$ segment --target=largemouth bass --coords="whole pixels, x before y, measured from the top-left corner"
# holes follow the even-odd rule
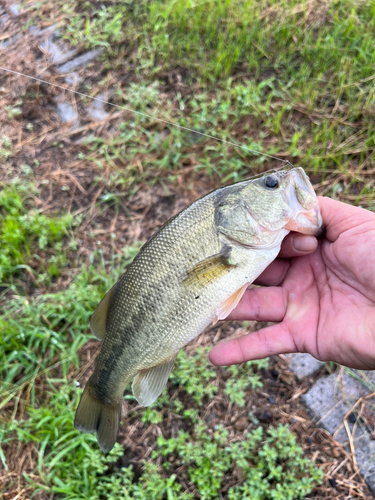
[[[103,342],[94,371],[86,385],[76,412],[74,427],[84,432],[96,432],[99,445],[104,452],[110,451],[116,442],[121,415],[121,405],[125,388],[134,379],[132,387],[134,396],[141,405],[147,406],[153,403],[164,389],[179,350],[198,335],[210,324],[226,318],[236,306],[247,288],[277,256],[283,239],[291,230],[316,235],[321,232],[322,221],[316,196],[309,179],[301,168],[293,168],[217,189],[196,201],[165,223],[142,248],[125,273],[104,297],[93,314],[90,325],[92,332]]]

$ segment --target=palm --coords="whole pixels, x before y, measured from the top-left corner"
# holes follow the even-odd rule
[[[367,321],[371,314],[375,318],[375,303],[366,295],[367,287],[360,280],[361,272],[357,281],[353,279],[353,274],[342,265],[342,261],[349,263],[343,254],[350,249],[350,243],[346,246],[340,244],[334,254],[329,243],[324,241],[312,255],[294,259],[282,286],[288,295],[288,305],[283,322],[289,331],[295,345],[295,350],[299,352],[309,352],[315,357],[322,360],[330,360],[356,368],[370,368],[375,367],[374,360],[367,354],[375,352],[375,322]],[[368,348],[371,342],[372,349]]]
[[[274,262],[259,279],[260,283],[268,285],[268,288],[258,288],[248,291],[237,311],[232,314],[231,319],[253,319],[280,322],[278,324],[242,338],[219,345],[212,352],[209,359],[218,364],[228,364],[278,353],[295,352],[309,352],[318,359],[335,361],[344,365],[364,369],[375,368],[375,253],[375,214],[321,198],[323,218],[327,226],[327,235],[312,254],[285,261],[279,260]]]

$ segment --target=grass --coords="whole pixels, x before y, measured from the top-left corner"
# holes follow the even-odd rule
[[[303,77],[307,81],[320,75],[324,76],[327,71],[334,71],[332,78],[338,82],[351,76],[343,72],[351,68],[362,72],[361,77],[369,76],[372,59],[372,33],[375,28],[372,3],[350,1],[319,4],[311,1],[293,1],[215,0],[211,1],[155,0],[151,2],[125,1],[109,7],[96,3],[88,3],[78,8],[76,2],[65,3],[65,9],[76,16],[66,29],[66,35],[72,43],[84,43],[87,47],[104,46],[109,57],[125,42],[130,42],[138,51],[138,58],[142,61],[141,66],[152,67],[146,60],[171,65],[177,61],[184,62],[184,66],[209,81],[217,81],[234,73],[240,66],[259,75],[263,69],[261,64],[272,62],[274,69],[281,68],[285,79]],[[156,72],[159,68],[157,63],[152,70]],[[343,51],[347,57],[342,61]]]
[[[92,264],[77,275],[67,290],[63,290],[57,293],[46,293],[33,298],[17,295],[9,301],[0,322],[2,334],[0,356],[0,374],[2,378],[2,390],[6,389],[11,397],[23,390],[26,384],[33,383],[42,374],[49,371],[51,366],[58,367],[62,376],[66,378],[72,364],[78,368],[79,363],[78,350],[87,340],[88,324],[93,311],[106,290],[110,288],[122,273],[124,268],[132,259],[140,247],[135,246],[125,250],[121,257],[113,256],[110,262],[105,263],[111,267],[111,274],[107,274],[106,267],[100,252],[92,257]],[[34,400],[34,389],[32,384],[31,396]],[[3,403],[9,401],[8,396]]]
[[[107,457],[99,451],[94,436],[76,432],[72,423],[81,388],[75,386],[81,369],[88,376],[97,346],[88,332],[89,318],[104,292],[110,288],[139,249],[139,244],[121,245],[121,235],[142,234],[172,215],[166,210],[155,216],[160,199],[144,202],[141,196],[163,186],[163,194],[201,190],[241,179],[276,164],[274,160],[126,111],[108,126],[70,141],[71,132],[57,123],[54,133],[44,132],[52,119],[43,115],[52,100],[43,87],[28,82],[21,97],[8,97],[2,117],[5,132],[0,134],[0,157],[8,173],[0,192],[0,268],[2,316],[0,320],[0,379],[1,383],[0,460],[7,474],[0,488],[2,495],[62,499],[218,499],[301,499],[323,480],[321,470],[308,460],[288,427],[260,422],[256,409],[266,400],[264,383],[273,375],[268,360],[215,370],[208,364],[206,347],[180,353],[166,390],[152,407],[139,410],[129,389],[125,395],[126,409],[120,442]],[[320,193],[374,209],[374,69],[375,5],[373,1],[180,0],[122,1],[111,3],[66,1],[55,4],[41,2],[28,8],[28,22],[62,20],[61,31],[66,40],[84,50],[100,46],[103,50],[100,66],[86,72],[77,90],[95,95],[108,91],[111,102],[284,159],[289,159],[312,175]],[[94,250],[92,242],[100,236],[104,251]],[[37,197],[45,208],[51,201],[52,211],[34,206]],[[238,417],[246,420],[246,429],[235,427]],[[87,105],[85,98],[77,98],[77,110]],[[77,201],[77,216],[70,215],[70,207]],[[57,164],[63,180],[52,175]],[[30,277],[33,287],[23,286]],[[139,220],[140,234],[133,229]]]
[[[71,0],[60,5],[63,33],[69,42],[80,46],[82,50],[103,47],[102,72],[93,83],[83,82],[78,90],[98,95],[110,89],[111,102],[246,146],[253,150],[293,161],[329,184],[322,191],[350,202],[374,208],[373,196],[374,186],[370,172],[374,157],[373,62],[373,42],[375,28],[372,2],[296,0],[292,1],[218,0],[210,1],[158,0],[147,2],[126,1],[104,6],[101,2],[81,3]],[[111,133],[88,138],[87,146],[80,148],[79,159],[86,165],[94,165],[98,172],[110,166],[110,182],[121,192],[134,194],[142,183],[176,182],[182,173],[191,187],[198,175],[208,175],[220,183],[236,181],[261,170],[264,164],[276,163],[269,158],[219,143],[147,118],[125,113]],[[11,107],[22,111],[22,103],[16,99]],[[9,147],[0,146],[4,156],[11,154]],[[51,7],[45,5],[43,11],[49,16]],[[37,20],[40,15],[39,7],[33,14]],[[20,116],[18,111],[11,119],[15,122]],[[33,89],[29,96],[40,95]]]
[[[171,182],[175,181],[182,169],[192,166],[194,173],[220,177],[223,182],[240,180],[249,170],[249,157],[255,156],[243,150],[235,150],[222,143],[209,143],[200,135],[170,126],[156,126],[151,119],[136,115],[131,122],[119,123],[119,134],[112,138],[90,137],[86,138],[87,152],[80,153],[80,158],[93,163],[100,169],[105,165],[111,167],[111,176],[109,181],[128,193],[133,193],[142,182],[153,184],[165,178]],[[149,108],[155,116],[173,117],[179,125],[209,134],[215,134],[218,129],[223,131],[221,138],[234,141],[235,130],[239,123],[248,117],[249,111],[248,103],[252,94],[256,94],[264,85],[260,84],[249,88],[238,85],[213,97],[204,91],[200,94],[196,94],[192,100],[181,99],[180,110],[176,111],[172,101],[162,102],[160,87],[157,83],[147,84],[131,84],[127,94],[119,93],[118,98],[126,105],[143,112]],[[256,151],[262,151],[261,143],[249,141],[246,145]],[[267,159],[261,156],[255,159],[253,168],[260,168]],[[233,95],[232,103],[220,104],[224,96]],[[277,148],[273,148],[268,153],[277,155]],[[234,103],[239,99],[244,99],[244,105]],[[140,171],[139,162],[145,166]],[[187,107],[189,111],[182,113]]]
[[[228,493],[230,499],[243,498],[244,492],[253,492],[254,498],[267,498],[266,493],[271,489],[274,498],[300,498],[322,479],[322,472],[304,458],[302,449],[287,428],[270,429],[266,438],[261,427],[245,436],[238,435],[235,443],[227,444],[228,431],[219,425],[213,434],[203,422],[201,416],[205,408],[205,402],[212,400],[218,390],[215,380],[217,375],[208,362],[206,349],[200,348],[190,357],[182,350],[173,370],[168,390],[149,409],[130,411],[130,417],[135,421],[142,421],[146,426],[158,424],[164,420],[166,410],[182,416],[190,430],[181,432],[177,440],[160,436],[150,461],[145,462],[141,475],[135,475],[132,466],[121,468],[118,461],[124,454],[124,448],[119,445],[106,457],[99,450],[94,436],[80,433],[73,428],[73,418],[80,391],[75,383],[79,367],[79,351],[89,338],[87,334],[89,319],[102,294],[116,281],[126,265],[132,260],[139,246],[123,250],[122,256],[113,255],[110,263],[104,261],[100,252],[93,256],[91,265],[77,274],[67,290],[57,293],[46,293],[32,298],[16,295],[8,302],[1,324],[0,360],[2,385],[0,405],[3,415],[0,425],[0,458],[4,469],[9,470],[8,456],[11,449],[27,447],[34,458],[35,468],[24,472],[26,484],[34,493],[45,492],[50,495],[61,495],[68,499],[131,498],[148,499],[179,498],[192,499],[196,497],[184,487],[179,474],[170,470],[185,466],[200,498],[215,498],[224,485],[224,475],[232,475],[236,462],[248,479],[239,486],[231,488]],[[225,390],[232,404],[243,407],[246,396],[245,390],[262,386],[259,371],[268,367],[267,360],[229,368],[227,372]],[[292,478],[280,490],[275,487],[275,481],[280,476]],[[134,400],[129,388],[125,397],[130,402]],[[15,485],[11,482],[5,486],[9,492]],[[170,397],[177,389],[178,397]],[[287,458],[292,450],[294,459]]]
[[[67,258],[63,251],[62,241],[74,223],[72,216],[68,214],[61,217],[49,217],[27,204],[30,193],[36,195],[37,191],[32,184],[18,181],[13,184],[4,187],[0,192],[0,281],[10,280],[25,269],[32,273],[30,265],[31,259],[37,260],[33,267],[38,267],[38,280],[43,283],[59,276],[61,268],[67,264]],[[43,251],[45,258],[40,257]]]
[[[156,447],[140,476],[136,477],[132,467],[121,468],[118,461],[124,454],[124,448],[118,444],[107,457],[99,451],[94,436],[80,433],[73,428],[73,418],[80,391],[74,382],[79,365],[78,351],[86,341],[89,318],[103,291],[117,279],[120,271],[131,259],[138,249],[132,248],[127,251],[122,259],[113,258],[110,277],[99,261],[77,275],[67,292],[43,295],[31,300],[19,297],[13,299],[2,322],[3,340],[0,345],[0,360],[2,384],[1,407],[4,416],[0,425],[0,458],[4,469],[8,469],[7,454],[15,445],[28,447],[35,458],[35,468],[23,474],[33,492],[60,495],[67,499],[128,498],[150,499],[177,498],[194,499],[194,495],[183,486],[178,469],[184,466],[200,498],[215,499],[224,486],[224,476],[233,474],[234,467],[240,468],[246,480],[228,490],[228,499],[236,500],[248,495],[255,499],[301,498],[322,480],[322,472],[306,458],[291,432],[285,427],[270,428],[264,437],[262,426],[245,435],[239,434],[228,443],[228,431],[220,424],[213,431],[200,419],[205,407],[204,402],[210,401],[219,390],[214,381],[217,373],[209,366],[206,349],[200,349],[190,358],[182,351],[176,362],[167,391],[149,409],[130,411],[131,418],[142,421],[147,425],[160,423],[164,417],[160,410],[169,406],[169,411],[183,416],[188,431],[180,431],[178,439],[159,436]],[[267,360],[228,369],[225,390],[233,404],[242,406],[246,396],[244,389],[262,387],[258,371],[268,367]],[[13,416],[20,406],[22,416],[15,420]],[[129,389],[125,398],[129,401],[134,399]],[[178,397],[170,398],[177,387]],[[237,383],[234,396],[233,375]],[[9,404],[14,410],[9,413]]]
[[[150,2],[121,2],[108,7],[98,4],[86,4],[78,9],[74,1],[65,5],[70,18],[65,31],[68,41],[88,47],[104,46],[104,57],[113,71],[126,45],[128,62],[143,83],[129,85],[125,91],[118,92],[116,102],[222,138],[236,141],[255,150],[293,159],[311,172],[339,171],[358,183],[358,175],[373,159],[374,140],[373,121],[373,40],[375,33],[374,7],[372,2],[342,1],[329,2],[293,1],[216,0],[212,1],[156,0]],[[136,151],[141,154],[137,141],[141,141],[153,172],[136,179],[160,177],[166,169],[171,180],[178,165],[188,160],[192,149],[196,150],[194,170],[214,171],[223,182],[240,179],[266,158],[255,159],[249,153],[196,138],[201,147],[192,148],[192,135],[167,126],[169,136],[161,140],[159,127],[143,118],[134,118],[135,130],[129,130],[129,124],[124,124],[125,133],[93,146],[96,156],[104,159],[97,149],[112,150],[111,158],[119,168]],[[177,91],[173,105],[164,103],[157,86],[164,81],[166,72],[176,67],[182,81],[182,94]],[[373,187],[366,179],[361,186],[371,205]],[[350,181],[344,188],[350,197],[352,185]],[[129,146],[126,152],[118,146],[126,142]],[[127,178],[130,182],[135,172],[129,172]]]

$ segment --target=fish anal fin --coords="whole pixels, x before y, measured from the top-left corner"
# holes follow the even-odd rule
[[[74,423],[74,427],[78,430],[84,432],[95,432],[100,449],[107,454],[113,447],[116,442],[121,416],[121,400],[112,404],[108,403],[102,403],[95,395],[95,391],[87,384],[81,397],[76,413]]]
[[[171,371],[177,357],[177,353],[176,355],[157,365],[148,369],[139,371],[134,380],[132,386],[133,394],[141,406],[149,406],[156,400],[163,390],[167,383]]]
[[[224,320],[233,310],[238,304],[249,285],[248,283],[247,283],[236,291],[236,292],[219,305],[216,311],[216,318],[213,324],[220,320]]]
[[[104,296],[95,310],[91,318],[90,323],[90,329],[97,339],[102,340],[104,339],[106,332],[106,323],[109,305],[116,285],[114,285]]]
[[[203,260],[197,264],[188,271],[184,282],[190,285],[201,287],[223,276],[237,266],[231,262],[230,253],[231,255],[231,247],[226,245],[220,252],[209,257]]]

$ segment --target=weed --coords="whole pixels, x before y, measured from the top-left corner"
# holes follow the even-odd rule
[[[245,498],[249,498],[257,500],[268,499],[292,499],[302,498],[310,491],[314,483],[322,481],[322,471],[318,469],[308,460],[304,456],[302,449],[298,446],[292,433],[284,426],[269,429],[265,440],[261,426],[247,434],[242,441],[227,443],[228,432],[221,426],[217,426],[212,433],[203,422],[199,421],[195,427],[195,439],[188,433],[181,431],[176,439],[166,439],[162,436],[158,438],[159,449],[153,453],[154,460],[159,453],[166,458],[165,467],[172,456],[176,457],[173,461],[174,467],[187,466],[190,479],[196,486],[199,493],[199,498],[206,499],[218,498],[219,493],[225,476],[232,473],[234,467],[241,471],[242,480],[239,485],[229,488],[227,497],[231,500],[239,500]]]
[[[142,416],[142,422],[146,423],[147,422],[151,424],[157,424],[163,421],[163,415],[159,412],[153,408],[146,408]]]
[[[191,433],[181,431],[177,439],[159,438],[151,462],[145,464],[143,474],[137,480],[131,467],[116,469],[116,461],[124,452],[118,444],[107,457],[98,451],[95,435],[80,433],[73,428],[73,418],[79,392],[71,381],[72,365],[78,368],[78,351],[84,342],[90,315],[104,291],[109,288],[139,249],[135,247],[125,251],[122,258],[113,255],[109,277],[100,252],[94,257],[91,265],[79,273],[67,291],[59,293],[42,295],[32,300],[20,297],[11,300],[1,321],[2,339],[0,346],[0,360],[2,384],[2,408],[13,398],[24,407],[20,420],[4,419],[0,425],[0,458],[5,469],[7,450],[16,442],[33,445],[37,450],[37,474],[24,475],[36,492],[43,490],[63,496],[67,499],[106,498],[151,500],[169,498],[194,499],[193,495],[184,489],[173,469],[185,466],[202,499],[217,498],[225,475],[232,474],[235,464],[243,470],[246,480],[228,490],[228,498],[235,500],[245,497],[249,491],[253,492],[251,498],[278,498],[276,494],[282,484],[281,494],[290,499],[301,498],[321,479],[320,472],[303,457],[303,453],[287,429],[270,430],[267,439],[262,441],[262,428],[247,435],[244,441],[227,443],[228,431],[219,425],[212,432],[200,419],[198,409],[186,406],[176,397],[171,403],[165,392],[154,405],[143,412],[142,421],[146,423],[159,424],[164,417],[158,409],[169,403],[175,412],[181,414],[193,424]],[[177,360],[171,378],[171,389],[177,386],[189,395],[200,406],[204,397],[212,398],[217,391],[217,386],[212,382],[216,375],[207,359],[207,350],[200,348],[189,358],[183,350]],[[242,387],[259,385],[258,376],[252,370],[267,367],[267,362],[258,362],[228,369],[233,377],[247,381]],[[40,392],[38,386],[42,376],[49,391]],[[27,398],[21,398],[22,390],[27,387]],[[266,497],[264,493],[270,491],[274,496]],[[110,465],[111,473],[106,474]]]
[[[217,498],[225,477],[233,474],[234,467],[243,479],[228,490],[228,499],[237,500],[248,498],[260,500],[267,499],[293,499],[303,498],[315,484],[322,482],[322,472],[306,458],[292,433],[285,427],[270,428],[265,436],[261,427],[245,435],[243,439],[227,443],[228,431],[218,425],[213,432],[201,421],[197,420],[192,434],[183,431],[174,439],[158,438],[156,447],[152,454],[152,462],[145,463],[142,475],[136,481],[132,467],[116,468],[117,459],[123,455],[123,448],[117,444],[108,456],[104,455],[97,449],[94,436],[80,433],[73,428],[73,409],[78,401],[75,389],[61,380],[51,381],[49,404],[39,408],[29,408],[25,420],[9,422],[7,428],[1,427],[0,432],[2,447],[11,446],[15,432],[20,443],[34,443],[38,448],[38,460],[37,469],[39,481],[35,482],[34,475],[24,475],[37,492],[42,490],[60,495],[67,499],[107,498],[151,500],[167,498],[192,500],[194,496],[182,487],[175,474],[168,471],[186,467],[189,477],[203,500]],[[158,467],[157,462],[162,463],[162,468]],[[112,472],[107,474],[110,464]]]
[[[17,101],[14,106],[5,106],[5,108],[4,108],[7,114],[7,116],[9,120],[13,120],[14,119],[22,114],[22,108],[21,110],[22,101]]]
[[[181,351],[176,361],[176,363],[171,375],[171,382],[175,385],[184,388],[187,394],[191,395],[193,400],[201,405],[204,397],[212,398],[217,392],[218,388],[213,382],[216,375],[207,359],[207,355],[208,351],[198,347],[196,354],[192,357],[188,357],[185,351]]]
[[[268,368],[268,359],[262,359],[264,360],[259,360],[247,362],[241,365],[233,365],[227,368],[230,374],[230,377],[226,383],[224,391],[229,397],[231,402],[241,407],[245,406],[246,399],[246,395],[244,391],[250,386],[253,389],[262,387],[262,384],[260,375],[254,373],[253,368],[259,370]]]
[[[12,149],[12,141],[9,137],[5,136],[1,136],[3,137],[0,137],[0,159],[8,160],[7,159],[13,154]]]

